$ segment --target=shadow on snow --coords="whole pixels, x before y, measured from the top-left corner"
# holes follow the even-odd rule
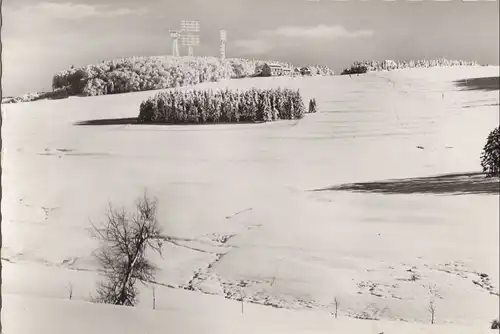
[[[74,125],[85,126],[90,126],[95,125],[93,126],[102,125],[118,125],[135,124],[139,124],[137,123],[137,119],[136,117],[133,117],[129,118],[125,118],[103,119],[99,119],[87,120],[74,123]]]
[[[425,177],[402,179],[374,182],[354,183],[313,190],[314,191],[341,191],[366,192],[388,194],[453,194],[457,195],[464,194],[500,194],[500,183],[498,178],[491,178],[487,177],[482,173],[476,172],[472,173],[448,174],[429,177]]]
[[[247,124],[253,124],[272,123],[274,122],[252,121],[226,122],[220,122],[214,123],[208,122],[204,123],[186,122],[168,123],[170,122],[150,122],[138,123],[137,117],[133,117],[129,118],[123,118],[101,119],[96,119],[80,121],[73,124],[79,126],[92,126],[115,125],[164,125],[191,125],[189,126],[198,125],[224,125]]]
[[[475,90],[492,91],[500,89],[500,77],[484,77],[480,78],[475,78],[463,79],[455,81],[455,84],[459,87],[463,88],[465,90]]]

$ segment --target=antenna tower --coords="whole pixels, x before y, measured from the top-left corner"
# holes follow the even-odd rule
[[[194,47],[199,46],[200,44],[200,36],[195,33],[200,33],[200,21],[194,21],[183,20],[181,23],[181,39],[182,45],[188,47],[188,56],[194,56]]]
[[[180,55],[179,50],[179,42],[178,44],[179,38],[180,36],[178,31],[172,30],[170,30],[170,36],[172,39],[172,56],[177,57],[181,56]]]
[[[223,61],[225,59],[226,55],[226,51],[227,35],[227,31],[225,30],[221,30],[220,33],[220,57]]]

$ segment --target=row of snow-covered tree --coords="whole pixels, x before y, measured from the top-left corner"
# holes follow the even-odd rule
[[[158,93],[142,103],[138,119],[138,123],[160,123],[175,124],[190,123],[194,124],[205,123],[265,122],[281,119],[301,119],[307,111],[299,90],[283,89],[258,89],[254,88],[246,91],[216,90],[218,91],[209,90],[201,91],[197,90],[189,91],[176,90]],[[310,112],[316,112],[316,104],[314,100],[310,105]]]
[[[350,74],[365,73],[371,71],[387,71],[400,69],[415,68],[445,67],[458,66],[478,66],[477,62],[460,60],[449,60],[445,58],[437,58],[439,59],[425,60],[395,61],[394,60],[374,61],[357,61],[353,63],[350,68],[344,70],[341,74]]]
[[[24,95],[12,97],[8,97],[2,98],[1,104],[5,104],[16,103],[30,102],[45,99],[59,99],[68,97],[67,89],[57,89],[51,92],[45,92],[29,93]]]
[[[328,76],[332,76],[334,75],[334,71],[327,66],[314,64],[315,65],[306,66],[311,70],[311,74],[313,75]]]
[[[223,60],[213,57],[132,57],[109,61],[103,61],[103,63],[64,70],[54,75],[52,83],[53,89],[67,89],[70,95],[76,95],[91,96],[170,88],[197,84],[204,82],[213,82],[225,79],[249,76],[255,73],[255,69],[260,61],[237,58]]]
[[[60,98],[74,95],[85,96],[92,96],[171,88],[197,84],[204,82],[215,82],[223,79],[240,78],[254,75],[258,73],[261,66],[265,63],[277,64],[286,67],[293,68],[292,64],[286,62],[253,60],[240,58],[232,58],[223,60],[213,57],[181,57],[162,56],[158,57],[130,57],[107,61],[101,63],[63,70],[55,74],[52,79],[52,92],[40,93],[32,93],[21,96],[4,99],[2,103],[28,102],[48,98]],[[333,71],[324,65],[309,66],[313,75],[333,75]]]

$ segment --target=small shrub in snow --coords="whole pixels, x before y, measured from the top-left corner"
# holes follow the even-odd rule
[[[161,253],[162,245],[162,238],[160,228],[156,216],[157,201],[151,199],[145,194],[143,198],[139,199],[136,204],[137,213],[130,215],[123,210],[116,210],[110,206],[107,216],[107,221],[102,229],[93,225],[93,234],[102,244],[96,256],[102,268],[105,280],[98,285],[97,295],[94,299],[95,302],[119,305],[132,306],[136,304],[138,293],[136,286],[136,280],[144,283],[150,281],[154,278],[155,267],[146,257],[147,249]]]
[[[288,89],[253,89],[246,91],[214,90],[172,91],[159,93],[145,101],[141,104],[138,119],[138,123],[198,124],[207,123],[267,122],[282,119],[301,119],[305,113],[305,106],[299,91]]]
[[[341,72],[341,75],[362,74],[365,73],[369,70],[368,69],[366,66],[360,64],[356,64],[356,63],[352,65],[351,68],[345,69]]]
[[[309,105],[308,113],[316,113],[317,111],[317,104],[315,98],[311,99],[310,98]]]
[[[487,140],[482,152],[481,157],[481,164],[483,171],[487,176],[492,177],[497,176],[495,177],[500,177],[500,126],[491,131],[487,138]]]

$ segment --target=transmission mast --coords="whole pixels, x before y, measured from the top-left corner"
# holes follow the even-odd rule
[[[172,39],[172,56],[177,57],[181,56],[180,55],[179,50],[179,42],[178,44],[179,38],[180,36],[178,31],[172,30],[170,30],[170,36]]]
[[[226,51],[227,35],[227,31],[225,30],[221,30],[220,33],[220,57],[223,61],[226,57]]]
[[[182,20],[181,23],[181,39],[182,45],[188,47],[188,55],[192,57],[194,54],[194,47],[199,46],[200,44],[200,36],[195,33],[200,33],[200,21],[194,21]]]

